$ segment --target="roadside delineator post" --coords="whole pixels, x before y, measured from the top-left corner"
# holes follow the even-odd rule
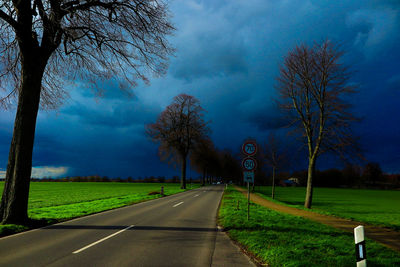
[[[367,266],[366,261],[366,251],[364,233],[364,228],[363,226],[359,226],[355,228],[354,228],[355,248],[357,264],[357,267],[365,267]]]

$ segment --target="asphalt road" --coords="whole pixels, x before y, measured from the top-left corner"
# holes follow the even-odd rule
[[[225,234],[217,231],[216,224],[216,214],[223,190],[223,186],[209,186],[166,197],[85,217],[0,239],[0,266],[252,266],[251,262],[230,241]]]

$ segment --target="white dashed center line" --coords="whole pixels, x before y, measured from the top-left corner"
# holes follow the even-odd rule
[[[73,254],[76,254],[81,252],[89,248],[106,240],[123,232],[135,226],[133,225],[130,226],[117,232],[106,237],[99,240],[84,247],[80,249],[73,252]]]
[[[193,197],[198,197],[200,195],[198,194],[197,194]]]
[[[176,204],[172,207],[176,207],[184,203],[185,202],[181,202]]]

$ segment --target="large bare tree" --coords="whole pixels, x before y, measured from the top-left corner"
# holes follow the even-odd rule
[[[37,115],[40,103],[44,106],[52,106],[63,100],[63,80],[77,80],[86,82],[96,88],[102,81],[112,78],[126,81],[133,86],[138,79],[148,82],[147,73],[163,74],[166,69],[167,57],[172,51],[166,39],[174,29],[169,21],[170,17],[166,4],[161,0],[5,0],[0,2],[0,87],[6,92],[0,102],[2,106],[7,107],[17,99],[17,109],[6,175],[5,186],[0,207],[0,215],[3,223],[27,223],[27,208],[32,161],[32,155]]]
[[[354,87],[348,83],[350,74],[348,70],[341,62],[342,51],[330,41],[326,41],[321,44],[310,46],[305,45],[297,46],[287,54],[280,69],[277,86],[281,101],[280,106],[283,110],[287,111],[292,125],[301,133],[308,150],[308,172],[306,198],[304,206],[310,209],[312,204],[313,182],[317,159],[320,154],[329,150],[337,152],[343,156],[347,148],[354,147],[355,143],[352,137],[350,126],[355,119],[349,111],[350,106],[346,101],[351,94],[355,92]]]
[[[199,102],[195,97],[184,94],[180,94],[173,99],[173,103],[166,107],[166,108],[159,116],[155,123],[146,125],[146,134],[154,141],[160,143],[159,150],[162,153],[169,153],[172,155],[178,155],[181,166],[181,188],[186,189],[186,167],[188,154],[192,151],[196,144],[202,140],[206,139],[209,129],[203,117],[204,115],[204,111]]]

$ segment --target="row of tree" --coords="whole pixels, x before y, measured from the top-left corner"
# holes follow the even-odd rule
[[[358,120],[351,114],[351,106],[347,101],[355,92],[355,86],[349,83],[350,73],[347,67],[341,63],[342,52],[336,45],[329,41],[311,46],[305,45],[296,46],[285,57],[278,76],[276,88],[279,95],[278,104],[280,110],[284,112],[289,126],[299,138],[307,151],[308,162],[305,204],[305,208],[311,208],[314,182],[316,175],[316,163],[319,156],[327,152],[334,152],[342,158],[361,158],[357,143],[351,132],[351,123]],[[160,143],[160,153],[163,159],[178,159],[182,167],[182,188],[185,188],[186,168],[187,157],[191,153],[192,160],[198,171],[203,173],[204,178],[213,168],[222,172],[224,168],[218,165],[217,154],[212,142],[208,136],[209,129],[203,118],[203,110],[196,98],[186,95],[180,95],[175,98],[173,103],[162,112],[156,123],[147,125],[147,134],[156,142]],[[281,150],[272,134],[267,143],[264,156],[268,165],[272,168],[272,185],[275,186],[275,173],[284,163],[285,154]],[[226,168],[236,173],[238,164],[233,164]]]
[[[50,107],[63,101],[63,81],[78,79],[87,82],[94,88],[101,88],[101,82],[116,76],[134,86],[138,80],[149,81],[144,74],[149,70],[156,75],[165,73],[167,65],[167,56],[173,52],[166,37],[174,31],[166,3],[161,0],[131,0],[61,1],[36,0],[32,1],[4,1],[0,6],[0,88],[8,92],[0,101],[0,105],[6,107],[17,98],[17,109],[6,174],[4,189],[0,205],[0,215],[2,223],[25,224],[28,220],[27,211],[32,162],[32,155],[38,110],[40,105]],[[280,108],[286,111],[291,125],[296,127],[308,151],[307,189],[305,207],[310,208],[312,201],[312,191],[317,159],[320,154],[327,151],[335,151],[342,156],[355,144],[350,131],[350,123],[356,119],[349,113],[348,95],[355,92],[348,82],[349,72],[340,62],[341,53],[330,41],[312,46],[300,45],[288,53],[280,70],[277,88],[281,97]],[[201,146],[207,143],[209,130],[203,116],[203,110],[195,98],[181,94],[159,117],[155,123],[147,125],[147,134],[155,141],[160,143],[160,153],[163,159],[179,161],[182,168],[181,182],[182,188],[186,188],[186,166],[189,153],[201,150]],[[198,165],[205,177],[211,173],[212,168],[209,162],[204,161],[199,153],[193,153],[193,162],[204,162]],[[234,172],[233,161],[226,153],[225,169]]]
[[[210,130],[208,123],[204,118],[204,114],[205,110],[201,107],[199,100],[192,96],[185,94],[180,94],[174,98],[172,103],[160,114],[155,123],[146,125],[146,133],[153,141],[159,144],[159,154],[161,159],[181,168],[181,187],[186,189],[186,176],[187,162],[189,161],[191,165],[197,172],[202,174],[202,184],[209,183],[216,180],[225,181],[241,177],[241,167],[237,160],[229,150],[218,150],[209,136]]]

